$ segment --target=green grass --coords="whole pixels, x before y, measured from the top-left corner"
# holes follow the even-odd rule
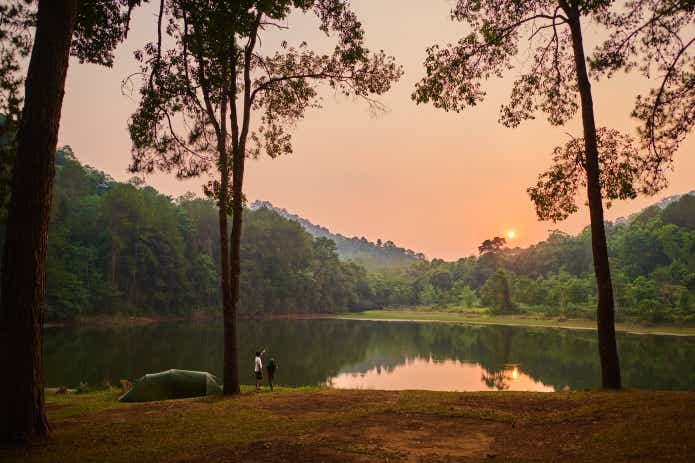
[[[547,318],[533,314],[505,315],[491,315],[485,308],[455,308],[441,309],[429,307],[412,307],[414,308],[374,310],[335,316],[344,319],[397,321],[436,322],[471,324],[530,326],[575,329],[596,329],[596,321],[581,319]],[[695,336],[695,327],[689,326],[661,325],[644,325],[629,323],[616,323],[616,331],[650,334]]]
[[[483,433],[484,448],[472,451],[470,461],[486,461],[491,453],[503,461],[544,461],[562,456],[568,461],[625,461],[631,459],[673,461],[686,461],[695,453],[695,393],[646,391],[547,393],[500,392],[466,393],[419,391],[354,391],[317,388],[277,388],[276,392],[253,393],[247,387],[239,397],[210,397],[136,404],[122,404],[116,401],[117,390],[60,395],[47,391],[48,416],[53,428],[51,440],[26,449],[0,450],[0,461],[10,462],[249,461],[400,461],[413,454],[424,461],[450,461],[461,449],[460,440]]]

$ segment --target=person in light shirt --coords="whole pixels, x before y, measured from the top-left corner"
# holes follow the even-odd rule
[[[263,367],[261,358],[264,352],[265,351],[256,351],[256,354],[254,364],[254,370],[256,381],[256,391],[260,391],[263,378]]]

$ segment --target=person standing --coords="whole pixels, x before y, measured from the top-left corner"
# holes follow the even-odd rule
[[[274,380],[274,376],[277,368],[277,364],[274,358],[271,357],[268,362],[266,368],[268,376],[268,381],[271,392],[273,391]]]
[[[260,391],[263,378],[263,367],[261,358],[264,352],[265,351],[256,351],[256,354],[254,364],[254,370],[256,381],[256,391]]]

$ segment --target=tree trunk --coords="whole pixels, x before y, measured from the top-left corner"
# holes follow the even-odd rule
[[[608,389],[621,389],[621,382],[619,362],[616,342],[614,322],[614,302],[607,247],[600,180],[600,170],[595,121],[590,81],[589,81],[583,47],[582,31],[579,14],[576,10],[567,8],[566,12],[569,18],[580,97],[586,157],[587,190],[590,215],[593,259],[598,291],[597,326],[602,378],[602,387]]]
[[[250,116],[252,108],[250,71],[252,54],[255,45],[262,14],[258,12],[253,27],[249,35],[249,40],[244,49],[244,61],[243,72],[244,84],[243,93],[242,124],[239,130],[237,110],[237,53],[235,39],[232,40],[230,79],[230,90],[228,94],[230,105],[230,121],[233,138],[232,147],[232,225],[230,259],[231,293],[230,309],[229,313],[225,312],[225,350],[224,383],[225,394],[236,394],[240,393],[239,380],[237,330],[237,322],[240,285],[240,249],[243,217],[243,183],[246,139],[248,135]]]
[[[57,140],[71,41],[75,22],[76,0],[40,0],[38,10],[36,33],[25,85],[25,103],[18,138],[16,159],[4,250],[0,307],[0,370],[6,375],[0,383],[0,442],[28,442],[47,437],[49,429],[45,414],[42,363],[42,332],[47,240]]]
[[[231,308],[228,319],[225,319],[225,329],[227,333],[225,337],[225,353],[229,353],[229,361],[225,360],[224,381],[225,394],[235,394],[240,393],[238,359],[237,328],[239,293],[240,287],[240,249],[242,228],[243,202],[242,187],[243,183],[244,161],[243,148],[236,147],[233,152],[232,173],[232,224],[230,257],[231,289]]]
[[[225,395],[232,395],[240,392],[238,378],[236,328],[236,308],[232,298],[233,278],[230,273],[230,247],[228,223],[229,189],[229,170],[226,149],[221,147],[222,152],[220,166],[221,176],[219,200],[220,248],[222,283],[224,338],[223,355],[223,391]]]

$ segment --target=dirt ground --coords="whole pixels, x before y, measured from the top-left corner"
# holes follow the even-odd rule
[[[54,436],[49,442],[26,451],[6,453],[9,461],[144,461],[273,463],[278,462],[414,462],[529,461],[695,461],[695,393],[648,392],[642,391],[566,393],[447,393],[416,391],[349,391],[320,390],[308,392],[250,393],[231,399],[194,399],[134,405],[114,404],[109,396],[91,398],[86,410],[74,406],[75,398],[65,398],[59,403],[49,401],[49,416],[53,414]]]

